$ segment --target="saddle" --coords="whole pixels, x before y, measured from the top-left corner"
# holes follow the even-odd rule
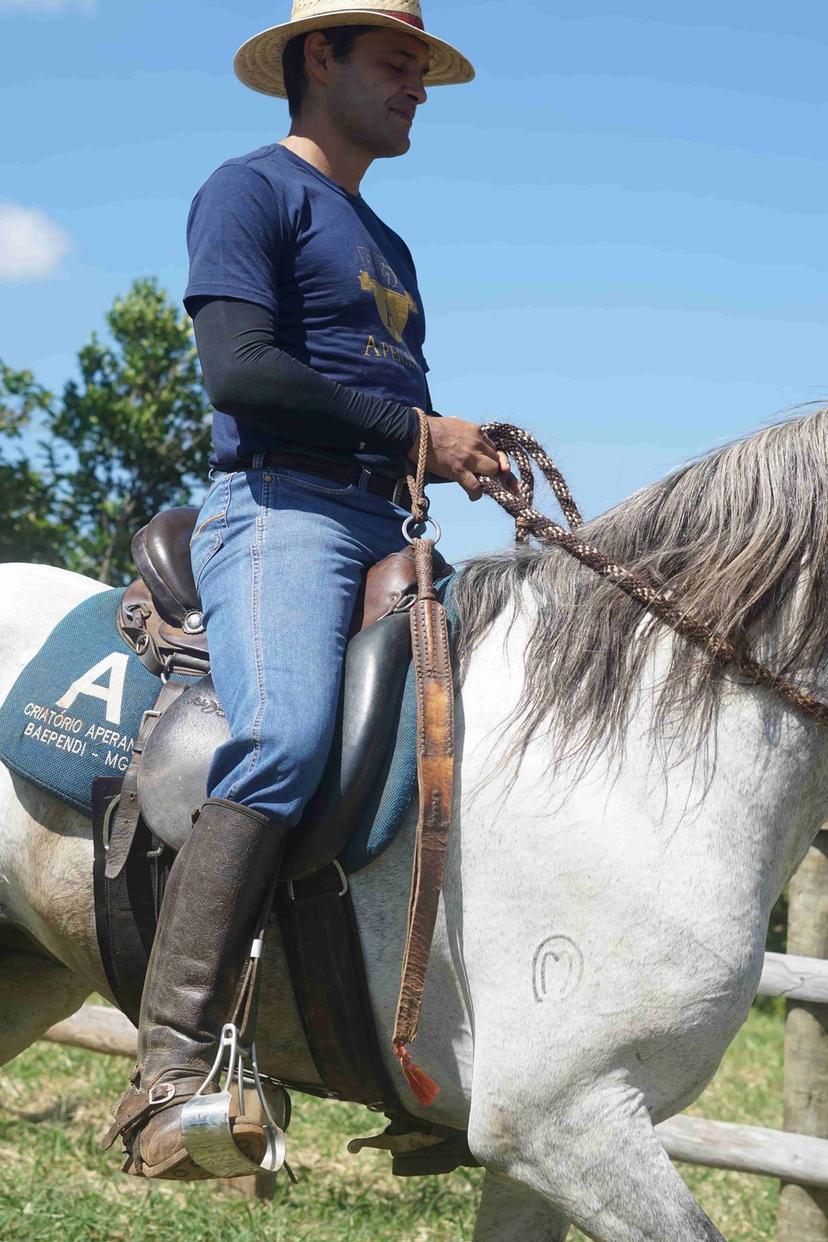
[[[133,772],[127,774],[126,789],[134,784],[135,810],[158,840],[177,851],[192,828],[192,813],[205,798],[207,770],[215,748],[230,734],[209,674],[209,650],[189,555],[189,545],[199,510],[183,506],[158,513],[134,538],[131,549],[140,576],[124,593],[118,629],[148,669],[160,677],[165,687],[159,713],[148,713],[133,755]],[[281,872],[284,880],[297,880],[319,872],[341,853],[358,824],[358,818],[387,763],[411,655],[409,612],[417,597],[417,575],[412,548],[387,556],[367,571],[357,600],[346,657],[335,740],[320,787],[308,805],[299,830],[290,834]],[[441,576],[453,570],[435,551],[435,571]]]

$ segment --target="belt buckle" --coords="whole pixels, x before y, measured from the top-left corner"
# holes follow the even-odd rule
[[[400,476],[397,480],[394,487],[391,498],[392,502],[399,507],[406,507],[402,503],[407,483],[406,476]]]

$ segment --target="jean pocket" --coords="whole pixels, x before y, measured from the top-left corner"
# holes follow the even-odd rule
[[[282,483],[299,489],[303,491],[322,496],[339,497],[351,494],[359,490],[355,484],[332,479],[328,477],[295,470],[279,469],[277,476],[278,480]]]
[[[197,518],[193,534],[190,541],[190,551],[191,565],[196,586],[198,588],[204,569],[223,543],[228,524],[232,473],[225,473],[218,476],[209,488]]]
[[[191,567],[196,588],[198,591],[206,567],[223,545],[224,539],[224,531],[217,526],[208,526],[206,530],[194,536],[191,546]]]
[[[191,550],[197,540],[206,529],[213,525],[226,528],[230,499],[230,484],[233,477],[231,473],[223,473],[215,479],[208,490],[201,507],[197,518],[191,542]]]

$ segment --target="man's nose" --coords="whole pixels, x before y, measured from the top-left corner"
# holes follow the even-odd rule
[[[421,79],[417,81],[412,81],[408,84],[406,89],[409,96],[419,107],[427,101],[428,97],[423,81]]]

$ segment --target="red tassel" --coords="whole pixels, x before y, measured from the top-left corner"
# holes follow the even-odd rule
[[[424,1107],[430,1106],[440,1092],[440,1087],[432,1078],[415,1064],[404,1043],[400,1040],[394,1042],[394,1051],[401,1064],[402,1071],[418,1102]]]

